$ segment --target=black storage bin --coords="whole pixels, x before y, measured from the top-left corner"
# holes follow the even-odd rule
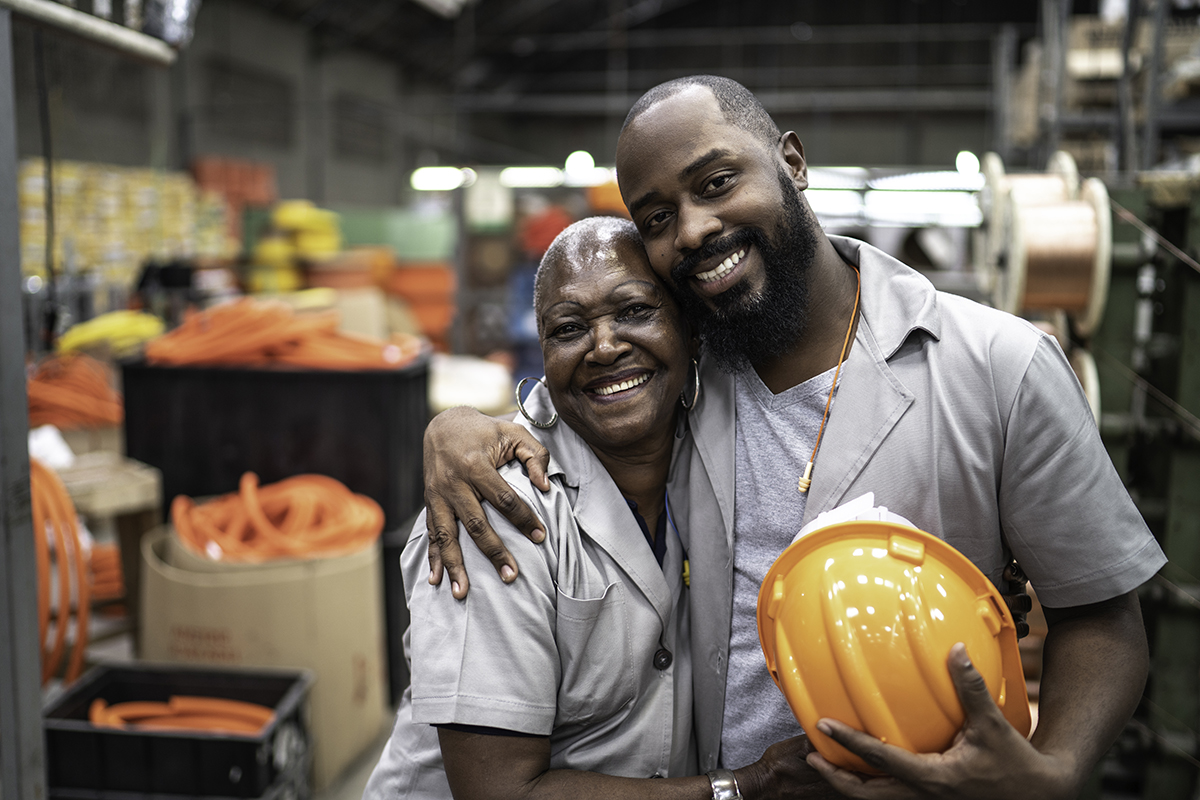
[[[164,513],[175,495],[204,496],[234,492],[244,471],[254,471],[265,484],[302,473],[324,474],[379,502],[385,514],[385,531],[394,528],[422,506],[422,436],[428,420],[428,359],[423,359],[401,370],[344,371],[155,366],[139,360],[122,364],[125,411],[126,455],[162,470]]]
[[[110,798],[156,796],[239,798],[307,797],[311,741],[303,702],[314,680],[310,672],[295,670],[218,670],[189,667],[140,665],[96,667],[44,710],[49,792],[50,798]],[[95,727],[88,720],[89,706],[98,697],[112,704],[130,701],[166,701],[173,695],[205,696],[255,703],[275,709],[276,716],[259,734],[252,736],[205,732],[127,730]]]

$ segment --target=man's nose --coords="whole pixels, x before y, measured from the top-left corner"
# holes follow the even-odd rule
[[[711,237],[718,235],[722,229],[722,223],[718,217],[701,206],[689,203],[682,205],[677,212],[678,217],[676,228],[676,249],[681,252],[687,252],[697,250]]]

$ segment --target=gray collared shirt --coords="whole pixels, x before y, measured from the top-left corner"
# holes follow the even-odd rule
[[[515,584],[502,585],[489,561],[459,528],[472,589],[464,602],[452,599],[448,580],[438,587],[429,586],[424,516],[416,523],[402,559],[410,612],[412,689],[404,697],[393,733],[364,797],[450,797],[432,724],[461,723],[549,736],[552,767],[644,778],[696,774],[697,767],[692,719],[692,686],[686,591],[682,575],[685,555],[680,537],[668,526],[667,551],[661,568],[622,495],[590,448],[562,422],[548,431],[535,431],[552,453],[547,494],[534,488],[519,465],[507,465],[500,472],[544,523],[548,538],[539,545],[530,542],[489,506],[488,518],[521,566]],[[525,404],[535,418],[547,418],[549,399],[540,385]],[[677,441],[676,458],[690,462],[690,436]]]
[[[1011,555],[1018,559],[1045,604],[1057,607],[1091,604],[1127,592],[1144,582],[1165,563],[1165,557],[1139,515],[1107,455],[1079,384],[1055,340],[1021,319],[936,290],[923,276],[877,249],[851,238],[830,236],[842,259],[861,268],[861,317],[816,462],[803,520],[790,521],[797,529],[818,514],[870,490],[881,504],[954,545],[996,582]],[[701,770],[718,766],[731,625],[755,625],[754,619],[731,619],[734,537],[755,534],[733,529],[735,502],[753,502],[755,487],[734,481],[736,411],[732,378],[708,363],[701,370],[704,393],[691,418],[697,457],[690,469],[692,616],[706,623],[694,629],[693,639]],[[703,518],[720,522],[722,527],[708,537],[697,527]]]

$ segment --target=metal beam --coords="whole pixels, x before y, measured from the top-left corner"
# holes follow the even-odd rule
[[[629,31],[628,44],[629,48],[658,49],[677,47],[715,47],[759,45],[802,46],[833,44],[859,44],[953,42],[971,41],[988,42],[1001,29],[999,24],[954,23],[950,24],[848,25],[813,26],[803,25],[714,28],[689,28]],[[527,37],[535,47],[532,52],[571,51],[606,48],[608,43],[607,29],[572,33],[561,33]]]
[[[0,7],[5,7],[30,20],[57,28],[140,59],[162,66],[168,66],[174,62],[177,52],[166,43],[153,37],[80,11],[50,0],[0,0]]]
[[[13,76],[11,11],[0,6],[0,796],[9,800],[41,800],[46,797],[46,773],[41,715],[40,644],[37,615],[37,570],[31,519],[28,451],[28,411],[25,375],[25,344],[22,320],[14,82]]]
[[[760,91],[755,94],[770,113],[844,112],[949,111],[976,112],[991,108],[992,94],[989,89],[929,89]],[[638,97],[634,94],[520,94],[495,92],[457,95],[452,101],[457,110],[473,113],[521,113],[564,116],[585,115],[625,115]]]

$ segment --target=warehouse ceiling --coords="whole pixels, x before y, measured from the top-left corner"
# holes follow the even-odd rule
[[[458,110],[468,113],[499,111],[545,114],[623,114],[633,97],[664,79],[695,72],[719,72],[774,96],[776,104],[815,104],[842,108],[978,106],[991,80],[991,42],[1005,24],[1016,24],[1020,36],[1034,34],[1039,0],[987,4],[970,0],[863,0],[859,2],[729,2],[725,0],[476,0],[451,17],[461,0],[251,0],[253,4],[312,29],[321,49],[363,48],[399,62],[454,95]]]

